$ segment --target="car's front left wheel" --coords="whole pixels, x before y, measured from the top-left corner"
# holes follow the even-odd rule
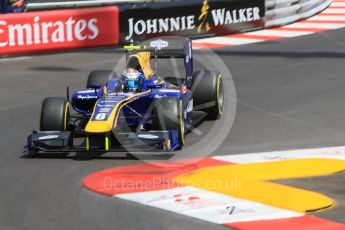
[[[177,136],[178,134],[177,140],[180,150],[185,143],[185,139],[184,120],[183,111],[182,100],[175,97],[166,97],[160,98],[155,100],[154,115],[154,120],[155,128],[162,131],[173,130],[177,131]]]

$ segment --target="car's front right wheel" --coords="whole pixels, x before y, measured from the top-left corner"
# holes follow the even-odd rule
[[[67,98],[59,97],[48,97],[46,98],[45,98],[42,104],[41,110],[40,123],[40,131],[66,131],[68,128],[68,123],[70,115],[69,110],[69,104],[66,99]]]

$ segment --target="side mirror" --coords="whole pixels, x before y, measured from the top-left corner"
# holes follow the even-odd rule
[[[100,89],[101,87],[101,85],[99,84],[90,84],[86,86],[88,87],[86,88],[96,89]]]

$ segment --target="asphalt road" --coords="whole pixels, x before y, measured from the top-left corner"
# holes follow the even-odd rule
[[[112,48],[98,48],[66,53],[40,55],[9,60],[0,58],[0,124],[1,130],[0,147],[0,229],[6,230],[15,229],[35,230],[40,229],[93,229],[199,229],[226,229],[209,223],[148,207],[91,193],[80,186],[82,178],[95,171],[115,166],[132,164],[141,162],[122,154],[108,154],[99,158],[94,155],[82,155],[66,157],[44,157],[28,159],[21,158],[27,134],[33,129],[37,129],[41,102],[45,96],[65,96],[65,85],[70,85],[72,91],[83,87],[88,73],[95,69],[112,68],[115,60],[120,55]],[[345,79],[344,70],[345,46],[344,39],[345,29],[321,34],[222,49],[217,52],[231,70],[237,90],[237,110],[234,125],[230,133],[214,155],[305,148],[335,146],[344,145],[345,135]],[[300,180],[286,180],[280,182],[321,192],[333,198],[337,203],[336,207],[316,215],[345,223],[345,174],[321,178],[308,178]],[[206,131],[210,124],[206,123],[199,128]],[[192,134],[186,141],[198,139]]]

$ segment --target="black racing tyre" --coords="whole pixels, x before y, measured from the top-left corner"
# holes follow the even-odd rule
[[[93,71],[89,74],[87,82],[87,87],[92,84],[94,85],[97,84],[101,86],[105,86],[108,81],[110,77],[113,73],[111,70],[97,70]]]
[[[195,110],[203,111],[207,113],[207,118],[213,120],[220,118],[223,113],[224,98],[224,94],[223,83],[221,74],[216,71],[206,70],[201,70],[193,73],[192,84],[192,89],[193,105]]]
[[[178,130],[178,138],[180,149],[184,145],[185,141],[184,122],[183,109],[182,100],[175,97],[166,97],[160,98],[155,100],[154,113],[154,124],[156,129],[165,131],[166,130]]]
[[[42,104],[41,110],[40,123],[40,130],[43,131],[66,131],[68,126],[68,122],[70,117],[69,108],[69,104],[66,99],[67,98],[59,97],[47,97],[49,98],[45,98]]]

